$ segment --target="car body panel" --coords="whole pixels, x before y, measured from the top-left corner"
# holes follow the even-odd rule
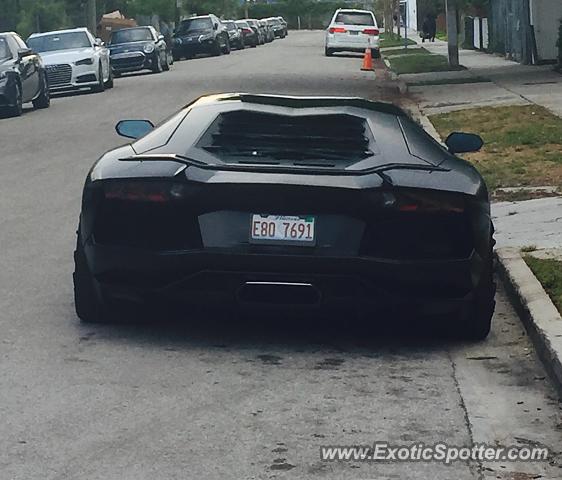
[[[39,55],[33,52],[18,59],[18,52],[28,47],[25,43],[15,32],[7,32],[5,33],[0,33],[0,37],[5,43],[5,45],[9,50],[10,57],[0,59],[0,79],[0,107],[13,107],[16,103],[16,97],[17,85],[21,85],[22,103],[26,103],[36,99],[46,87],[46,73],[43,61]]]
[[[338,9],[334,14],[326,32],[325,43],[326,48],[335,51],[363,51],[367,48],[376,49],[380,49],[380,40],[378,34],[374,35],[364,33],[365,30],[372,29],[378,30],[376,19],[373,13],[365,10],[347,9]],[[370,17],[373,20],[367,24],[361,25],[336,21],[341,17],[346,15],[353,15]],[[340,32],[336,31],[332,33],[333,28],[345,30]]]
[[[105,297],[143,302],[150,300],[208,302],[210,297],[240,305],[253,296],[255,284],[306,284],[312,287],[318,305],[326,306],[339,300],[375,309],[411,308],[419,313],[449,312],[467,305],[490,257],[491,223],[488,194],[481,176],[471,165],[449,153],[395,106],[353,98],[325,97],[295,97],[241,94],[225,94],[204,97],[189,105],[142,138],[105,154],[91,169],[84,188],[80,226],[80,241],[96,284]],[[319,167],[317,163],[268,163],[235,161],[223,152],[201,148],[217,121],[224,127],[230,114],[259,115],[247,128],[257,128],[267,138],[260,115],[281,115],[278,126],[310,120],[314,131],[333,128],[334,122],[323,123],[322,116],[348,119],[350,126],[361,119],[365,139],[369,139],[369,152],[342,167]],[[252,243],[249,239],[251,219],[255,215],[314,216],[317,235],[315,245],[303,246]],[[123,184],[173,189],[175,199],[158,204],[123,201]],[[412,209],[408,199],[438,206],[436,211]]]
[[[105,46],[96,44],[95,39],[86,28],[72,29],[32,34],[27,40],[32,44],[44,42],[48,39],[69,34],[83,34],[87,40],[85,45],[81,47],[56,50],[49,50],[40,52],[46,67],[49,80],[50,91],[73,90],[88,87],[86,88],[96,87],[100,82],[100,70],[104,84],[110,81],[110,74],[109,51]]]
[[[157,32],[153,27],[133,27],[131,28],[117,30],[112,36],[108,46],[110,54],[110,61],[112,70],[116,73],[123,73],[139,71],[148,69],[155,70],[158,61],[162,67],[167,61],[168,47],[164,37]],[[140,31],[138,30],[147,32],[150,37],[148,40],[132,41],[118,41],[118,43],[114,43],[114,39],[117,34],[121,36],[130,32]]]
[[[175,58],[192,57],[198,54],[218,54],[229,45],[229,38],[228,31],[219,19],[213,14],[191,17],[181,22],[180,26],[174,35],[174,41],[172,49]],[[208,20],[209,20],[209,26],[202,29],[186,30],[182,30],[182,25],[195,21]]]

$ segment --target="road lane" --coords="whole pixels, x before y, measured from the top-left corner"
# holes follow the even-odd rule
[[[115,89],[101,94],[72,95],[56,98],[48,111],[27,111],[21,118],[0,120],[1,166],[0,247],[0,479],[34,480],[42,479],[329,478],[423,478],[442,479],[503,478],[562,477],[558,462],[534,464],[423,463],[382,464],[320,462],[319,449],[322,445],[372,444],[376,439],[398,444],[417,442],[469,445],[473,442],[508,444],[539,442],[559,452],[562,444],[560,405],[501,287],[493,332],[485,343],[470,345],[394,335],[379,336],[358,331],[345,315],[339,324],[307,326],[301,322],[259,321],[242,318],[198,319],[184,325],[157,325],[113,326],[80,325],[73,311],[71,271],[81,188],[89,167],[102,152],[124,142],[114,134],[113,126],[120,118],[149,118],[158,122],[201,94],[229,91],[305,94],[341,94],[385,99],[389,94],[376,83],[372,73],[360,72],[361,56],[324,58],[321,32],[301,32],[266,46],[216,58],[204,58],[177,63],[169,73],[118,78]]]

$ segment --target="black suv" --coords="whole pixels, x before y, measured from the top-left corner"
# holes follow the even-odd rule
[[[0,111],[10,116],[20,116],[23,110],[22,105],[27,102],[32,102],[35,108],[47,108],[50,104],[50,100],[47,76],[41,57],[28,48],[24,41],[15,33],[14,32],[0,33]]]
[[[228,31],[222,22],[213,14],[201,16],[192,17],[181,22],[174,35],[174,40],[172,49],[174,60],[179,60],[183,57],[188,58],[193,58],[196,54],[205,53],[218,56],[222,53],[230,54],[230,43]]]

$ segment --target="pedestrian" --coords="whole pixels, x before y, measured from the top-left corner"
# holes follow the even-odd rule
[[[426,39],[432,42],[435,42],[436,32],[436,20],[434,15],[430,13],[426,15],[422,25],[422,44]]]

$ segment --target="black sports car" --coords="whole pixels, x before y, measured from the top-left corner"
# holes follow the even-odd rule
[[[75,259],[75,299],[78,316],[87,322],[108,320],[115,302],[208,302],[212,299],[231,304],[257,304],[326,307],[337,304],[361,308],[365,312],[406,312],[424,317],[448,315],[449,326],[465,337],[479,339],[488,335],[494,304],[492,265],[493,229],[486,186],[476,169],[453,153],[478,150],[483,144],[479,136],[455,133],[447,141],[449,152],[436,142],[400,109],[391,105],[352,98],[294,97],[223,93],[198,99],[155,129],[149,121],[126,120],[117,124],[117,132],[136,141],[106,153],[91,169],[85,183]]]
[[[18,116],[22,114],[24,103],[31,102],[35,108],[48,108],[50,104],[49,88],[46,71],[40,56],[29,49],[23,40],[16,33],[9,32],[0,34],[0,111],[10,116]]]
[[[109,46],[111,67],[114,75],[118,76],[124,73],[140,71],[148,69],[155,73],[169,70],[168,53],[168,48],[163,35],[159,34],[152,25],[151,26],[138,27],[126,28],[114,31],[111,36]]]

